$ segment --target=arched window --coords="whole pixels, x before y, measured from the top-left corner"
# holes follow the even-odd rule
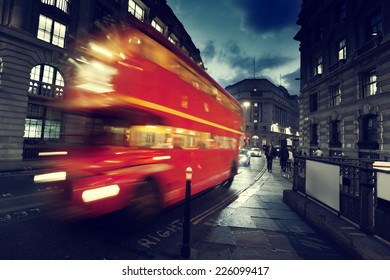
[[[56,143],[60,141],[60,135],[62,127],[62,114],[61,110],[46,105],[44,100],[49,101],[55,99],[63,99],[65,83],[62,75],[56,68],[46,64],[41,64],[32,68],[30,74],[30,85],[28,90],[28,94],[30,98],[28,105],[25,122],[23,159],[28,159],[37,158],[39,151],[51,143]]]
[[[71,0],[41,0],[42,3],[45,4],[57,7],[59,9],[68,14],[70,13],[70,6]]]
[[[42,65],[37,65],[33,67],[30,73],[30,85],[28,91],[29,94],[34,96],[41,97],[64,99],[64,81],[63,77],[59,71],[55,68],[49,65],[45,64],[40,64]]]

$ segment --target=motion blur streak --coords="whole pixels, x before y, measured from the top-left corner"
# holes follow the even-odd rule
[[[52,173],[48,173],[34,176],[34,182],[39,183],[48,182],[61,181],[66,180],[66,172],[54,172]]]
[[[171,159],[171,156],[156,156],[158,157],[153,157],[153,160],[162,160]]]
[[[83,191],[82,197],[83,201],[87,203],[93,201],[94,201],[105,198],[115,196],[119,194],[120,189],[118,185],[109,185],[111,186],[107,186],[99,188]]]
[[[49,156],[62,155],[66,155],[69,153],[66,151],[58,151],[54,152],[39,152],[39,154],[37,155],[42,156]]]

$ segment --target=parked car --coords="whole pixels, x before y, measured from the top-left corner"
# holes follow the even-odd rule
[[[241,149],[239,152],[239,165],[242,166],[249,166],[250,164],[250,156],[249,152],[245,149]]]
[[[250,156],[259,157],[261,157],[261,150],[258,148],[251,148],[249,152],[250,154]]]

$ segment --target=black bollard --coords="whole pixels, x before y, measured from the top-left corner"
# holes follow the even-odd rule
[[[190,253],[191,251],[189,243],[190,243],[190,215],[191,193],[191,187],[192,173],[192,169],[193,168],[189,167],[186,170],[186,180],[185,197],[184,212],[183,233],[183,242],[181,250],[181,255],[182,257],[187,259],[190,257]]]

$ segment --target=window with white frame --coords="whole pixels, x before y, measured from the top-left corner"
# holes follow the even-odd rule
[[[168,38],[169,41],[175,45],[176,45],[178,41],[174,36],[170,35]]]
[[[152,23],[151,24],[158,32],[163,33],[163,26],[156,21],[157,20],[152,20]]]
[[[56,21],[51,18],[41,14],[39,18],[39,22],[37,36],[38,39],[42,40],[62,48],[64,48],[65,42],[65,38],[67,29],[66,25]]]
[[[68,14],[70,13],[70,4],[71,0],[41,0],[41,3],[49,5],[54,6],[59,9]]]
[[[31,69],[30,76],[30,85],[28,91],[29,95],[40,97],[45,97],[52,98],[63,99],[64,95],[64,79],[60,72],[55,68],[49,65],[41,64],[42,65],[37,65]]]
[[[339,105],[341,102],[341,89],[340,85],[335,85],[329,88],[330,102],[330,107],[333,107]]]
[[[374,69],[372,69],[368,71],[363,73],[362,76],[362,97],[366,97],[374,95],[377,93],[377,77],[376,70]]]
[[[141,21],[144,21],[145,14],[145,10],[137,3],[133,0],[129,0],[128,3],[128,12],[132,14],[134,16]]]
[[[28,140],[34,140],[34,142],[41,140],[57,140],[60,138],[61,124],[61,120],[62,114],[59,110],[45,106],[41,105],[33,104],[29,103],[28,106],[27,115],[25,121],[24,139]]]
[[[341,39],[338,43],[338,58],[339,62],[341,60],[345,60],[346,58],[346,39],[345,38]]]
[[[320,75],[324,74],[323,73],[323,60],[322,56],[318,56],[317,58],[316,56],[315,65],[314,74],[315,76]]]

